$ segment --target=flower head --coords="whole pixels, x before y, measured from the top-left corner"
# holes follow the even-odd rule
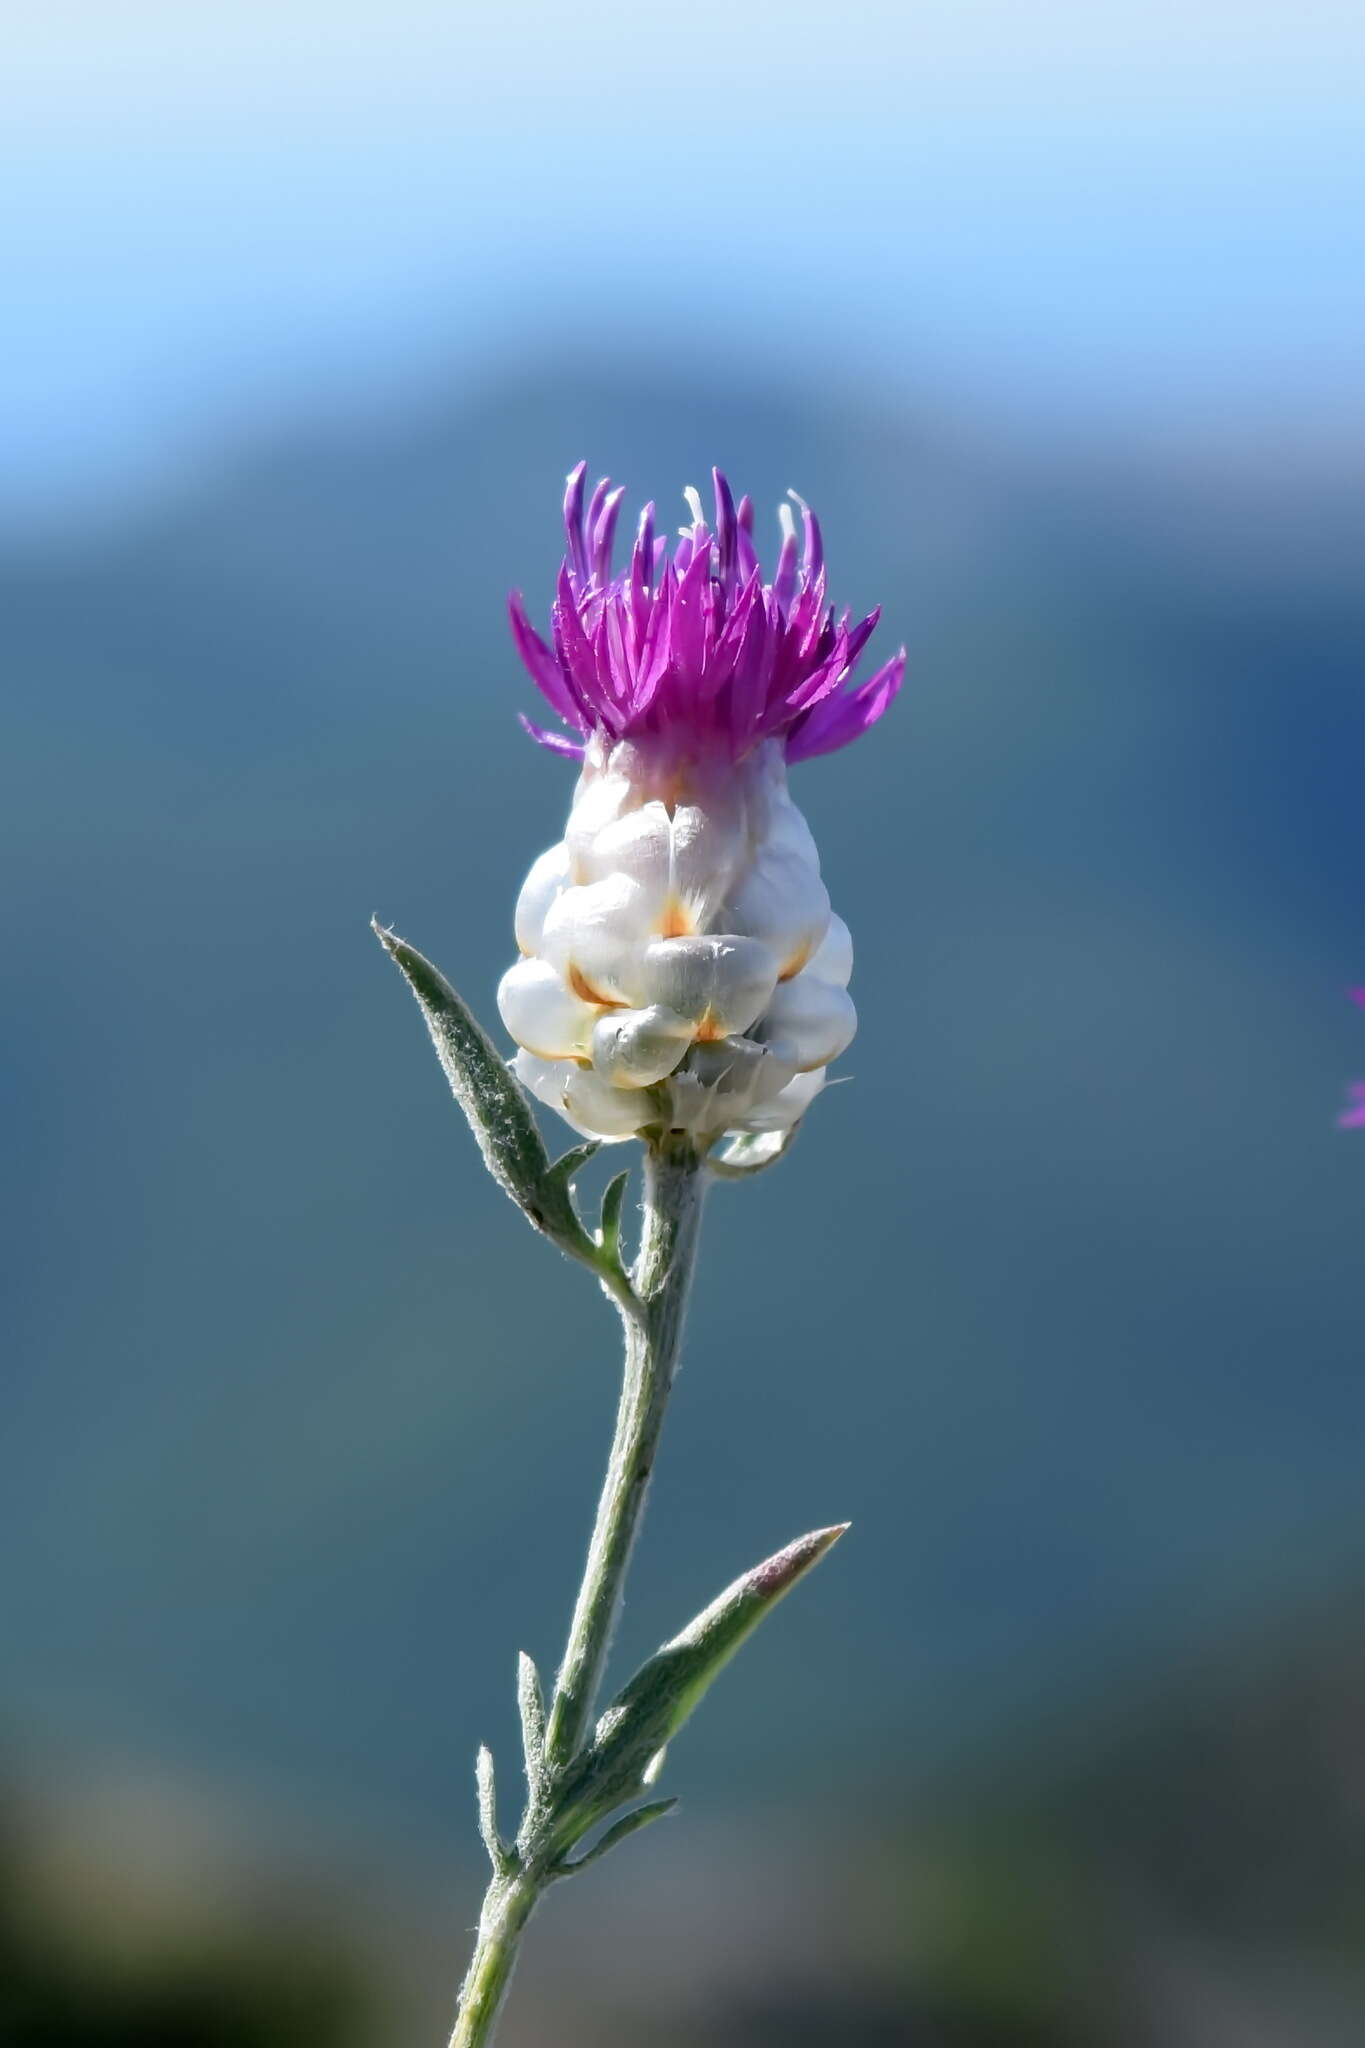
[[[738,761],[764,740],[780,741],[788,762],[830,752],[855,740],[883,715],[900,688],[905,668],[904,648],[862,683],[850,686],[853,671],[879,619],[877,609],[857,623],[829,606],[819,520],[796,494],[804,531],[799,549],[791,506],[780,507],[781,545],[771,582],[766,582],[753,543],[753,507],[747,496],[736,504],[724,474],[714,469],[714,519],[708,526],[697,491],[685,492],[691,516],[672,552],[654,530],[654,505],[644,507],[628,569],[612,574],[613,543],[624,492],[603,478],[585,505],[585,463],[568,477],[564,508],[567,548],[552,610],[552,647],[533,629],[519,593],[509,600],[512,628],[522,660],[547,702],[578,739],[548,733],[524,720],[534,738],[558,752],[580,756],[593,733],[657,744],[680,751],[719,751]]]
[[[1365,1083],[1357,1083],[1349,1086],[1349,1106],[1338,1119],[1339,1128],[1365,1128]],[[1365,1009],[1365,987],[1350,991],[1352,999]]]
[[[519,597],[510,606],[517,646],[534,679],[575,739],[529,729],[539,741],[582,762],[564,838],[534,863],[517,902],[516,934],[521,957],[499,986],[501,1018],[520,1048],[515,1068],[526,1087],[586,1133],[620,1139],[654,1126],[688,1130],[705,1145],[727,1132],[784,1133],[802,1116],[855,1032],[849,932],[831,908],[812,835],[787,786],[787,762],[843,746],[881,717],[903,679],[903,652],[860,686],[849,681],[878,614],[854,624],[827,608],[820,527],[804,505],[804,548],[788,511],[774,580],[765,584],[753,549],[748,500],[737,506],[718,471],[714,527],[708,527],[695,491],[687,494],[693,518],[670,558],[646,508],[629,570],[613,577],[610,550],[622,493],[601,484],[585,508],[583,467],[570,475],[565,511],[568,545],[553,613],[553,650],[532,630]]]

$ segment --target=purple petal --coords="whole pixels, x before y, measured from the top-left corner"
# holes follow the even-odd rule
[[[521,594],[514,592],[509,595],[508,608],[513,635],[517,650],[531,678],[556,713],[567,722],[586,732],[589,725],[552,652],[532,626],[526,614]]]
[[[596,653],[588,637],[575,601],[567,566],[561,570],[557,598],[552,613],[561,669],[565,672],[587,709],[601,718],[607,709],[599,700]]]
[[[702,599],[710,574],[713,544],[708,540],[700,544],[678,586],[674,615],[673,647],[676,658],[681,668],[699,677],[704,666],[705,648],[705,618]]]
[[[906,656],[904,648],[860,688],[841,696],[831,697],[807,714],[789,736],[785,747],[788,761],[804,760],[840,749],[859,737],[883,716],[900,689],[904,677]]]
[[[876,628],[881,616],[881,607],[877,606],[857,626],[850,629],[848,633],[848,647],[847,659],[850,670],[855,666],[867,642]]]
[[[772,585],[773,594],[781,611],[785,615],[791,605],[796,589],[797,563],[797,545],[794,532],[789,532],[784,536]]]
[[[593,564],[593,538],[596,526],[610,488],[610,479],[600,478],[595,486],[583,517],[582,525],[587,573],[591,575]]]
[[[727,588],[733,585],[735,577],[737,524],[734,500],[728,480],[718,468],[713,468],[712,473],[715,508],[715,522],[719,578]]]
[[[523,714],[517,713],[519,723],[537,744],[561,756],[581,761],[584,753],[584,746],[536,725]]]
[[[755,571],[741,589],[718,638],[703,690],[705,696],[714,696],[733,673],[754,606],[760,603],[762,588],[760,572]]]
[[[651,501],[645,507],[640,518],[630,571],[630,588],[632,609],[638,634],[643,634],[647,622],[653,577],[654,553],[654,536],[653,532],[654,506]]]
[[[771,623],[763,598],[760,594],[749,614],[743,639],[735,662],[730,701],[730,728],[736,747],[744,744],[756,728],[766,699],[771,675],[774,644]]]
[[[1349,1090],[1352,1106],[1338,1118],[1338,1128],[1365,1128],[1365,1083],[1352,1084]]]
[[[610,685],[616,700],[629,713],[633,691],[633,674],[625,643],[625,633],[622,607],[616,603],[610,603],[604,615],[604,641],[610,672]]]
[[[581,580],[587,580],[587,562],[583,522],[584,487],[587,463],[582,460],[569,474],[566,483],[563,513],[569,555],[575,575]]]
[[[639,663],[634,703],[635,710],[643,713],[651,708],[667,673],[671,655],[671,625],[678,580],[672,564],[666,562],[664,568]]]
[[[604,585],[609,581],[615,531],[626,487],[621,486],[607,496],[590,528],[590,551],[593,574],[596,581]]]

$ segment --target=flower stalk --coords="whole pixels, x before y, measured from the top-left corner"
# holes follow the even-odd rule
[[[508,1869],[493,1872],[484,1901],[474,1954],[463,1986],[451,2048],[486,2048],[506,1994],[522,1934],[545,1888],[568,1871],[560,1838],[556,1796],[580,1754],[595,1706],[634,1541],[639,1528],[680,1350],[687,1298],[695,1262],[704,1189],[702,1162],[690,1142],[664,1137],[646,1153],[644,1217],[640,1248],[631,1278],[639,1309],[623,1315],[626,1335],[624,1377],[611,1450],[585,1567],[537,1766],[532,1769],[526,1816]],[[647,1818],[658,1818],[674,1802],[658,1802]]]
[[[614,1436],[585,1569],[547,1726],[546,1757],[550,1771],[564,1767],[575,1755],[593,1710],[620,1603],[625,1575],[642,1516],[665,1413],[679,1357],[688,1294],[696,1259],[704,1188],[700,1158],[686,1137],[665,1136],[646,1151],[643,1235],[632,1281],[640,1313],[626,1317],[624,1376]]]

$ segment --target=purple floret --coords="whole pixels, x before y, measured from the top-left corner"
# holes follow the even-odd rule
[[[658,737],[687,750],[717,748],[738,761],[763,739],[781,740],[791,762],[847,746],[882,717],[900,688],[905,668],[904,648],[868,679],[850,687],[852,674],[880,614],[876,610],[856,624],[827,605],[822,539],[815,515],[799,500],[805,537],[800,552],[789,516],[772,583],[765,583],[752,540],[753,508],[748,497],[736,504],[725,476],[714,470],[715,514],[708,527],[695,494],[689,497],[693,518],[669,557],[666,540],[654,534],[654,506],[644,507],[628,569],[612,575],[612,548],[623,492],[602,480],[585,506],[585,463],[569,476],[563,512],[568,544],[552,609],[552,647],[531,626],[519,592],[509,602],[512,630],[522,662],[559,719],[579,738],[567,738],[522,721],[539,744],[577,758],[595,731],[610,739]]]
[[[1365,1128],[1365,1083],[1354,1083],[1348,1090],[1349,1106],[1338,1120],[1339,1128]],[[1349,991],[1352,1001],[1365,1008],[1365,988],[1357,988]]]

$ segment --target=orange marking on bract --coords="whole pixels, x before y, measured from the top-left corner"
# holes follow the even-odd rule
[[[659,925],[659,934],[665,938],[688,937],[695,935],[695,923],[683,902],[677,896],[670,896]]]
[[[581,1000],[596,1007],[605,1008],[625,1007],[618,1000],[602,994],[587,980],[577,965],[571,963],[567,976],[568,985]]]

